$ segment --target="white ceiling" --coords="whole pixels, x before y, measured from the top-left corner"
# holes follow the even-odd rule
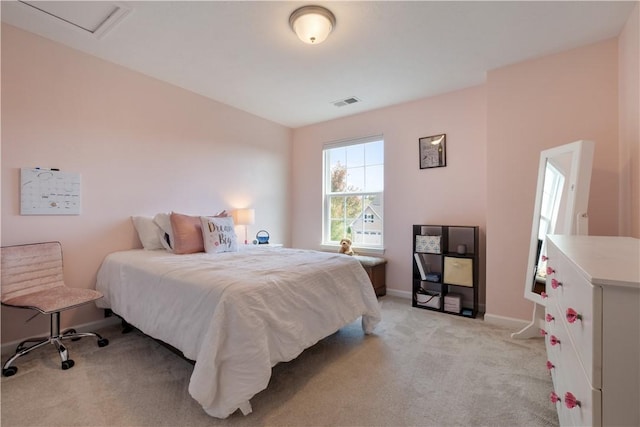
[[[91,30],[97,25],[94,17],[80,7],[93,5],[105,10],[119,10],[115,24],[110,22],[94,34],[17,1],[2,1],[2,21],[275,122],[294,128],[476,85],[482,83],[488,70],[618,36],[637,1],[492,1],[415,1],[411,2],[321,1],[312,3],[328,7],[336,16],[337,24],[329,38],[320,45],[303,44],[289,28],[288,19],[292,11],[308,2],[292,1],[219,1],[45,2],[29,2],[73,14],[73,20],[85,17]],[[361,102],[341,107],[334,106],[333,102],[349,97],[357,97]]]

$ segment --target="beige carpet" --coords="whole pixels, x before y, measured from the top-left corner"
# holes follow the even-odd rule
[[[123,335],[117,326],[99,331],[111,341],[109,346],[101,348],[88,338],[69,343],[69,351],[76,364],[68,371],[61,371],[59,357],[53,349],[41,350],[18,361],[19,373],[1,381],[1,426],[374,426],[557,426],[558,422],[554,406],[547,400],[553,385],[545,367],[546,359],[542,340],[511,340],[510,331],[480,321],[413,308],[407,300],[387,296],[382,298],[383,321],[372,336],[364,336],[357,321],[318,343],[291,362],[275,366],[269,386],[252,399],[253,413],[245,417],[238,412],[225,420],[208,417],[187,392],[192,365],[153,340],[136,332]]]

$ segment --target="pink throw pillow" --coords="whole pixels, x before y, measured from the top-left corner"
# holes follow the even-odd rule
[[[172,243],[174,254],[187,254],[200,252],[204,252],[204,241],[203,241],[201,224],[199,216],[192,216],[180,214],[174,212],[170,214],[170,218],[174,241]]]
[[[201,221],[199,216],[192,216],[171,212],[170,219],[173,237],[173,241],[171,245],[175,254],[187,254],[201,252],[205,251],[202,229]],[[224,210],[214,215],[214,217],[221,218],[228,216],[227,210]]]

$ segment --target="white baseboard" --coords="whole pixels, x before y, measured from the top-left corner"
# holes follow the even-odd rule
[[[388,289],[386,291],[388,295],[402,298],[406,299],[411,300],[412,296],[412,292],[408,291],[404,291],[400,290],[386,288]],[[485,309],[485,305],[483,304],[479,304],[478,307],[478,312],[480,313],[484,313]]]
[[[79,332],[93,332],[109,326],[115,325],[121,322],[121,319],[116,316],[113,316],[80,325],[72,325],[64,329],[68,329],[72,328]],[[4,361],[5,355],[10,356],[14,354],[16,348],[23,340],[32,337],[30,336],[14,341],[2,344],[1,349],[1,353]],[[51,331],[47,330],[47,331],[37,335],[32,335],[35,337],[47,337]]]
[[[393,289],[386,288],[386,292],[388,295],[402,298],[406,299],[411,300],[412,297],[412,293],[408,291],[404,291]]]

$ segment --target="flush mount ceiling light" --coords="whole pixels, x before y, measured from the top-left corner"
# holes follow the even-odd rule
[[[336,25],[336,19],[332,12],[322,6],[309,5],[298,8],[290,15],[289,22],[292,29],[303,42],[310,44],[318,44],[323,42]]]

